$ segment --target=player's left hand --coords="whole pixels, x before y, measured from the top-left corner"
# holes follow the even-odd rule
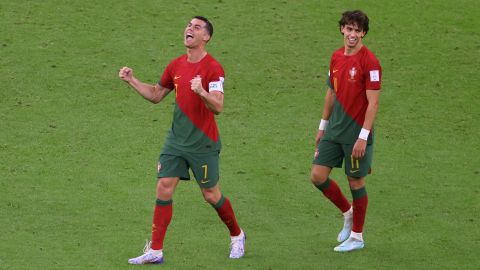
[[[352,152],[352,157],[355,159],[362,159],[365,154],[365,153],[367,142],[368,141],[358,138],[355,144],[354,145]]]
[[[198,74],[197,76],[193,78],[190,82],[191,82],[191,88],[195,93],[200,94],[205,91],[202,86],[202,80],[200,76]]]

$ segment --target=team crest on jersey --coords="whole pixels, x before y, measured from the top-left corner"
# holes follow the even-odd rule
[[[349,80],[351,81],[355,81],[355,76],[357,73],[357,69],[354,67],[353,66],[351,70],[350,68],[349,74],[350,76]]]

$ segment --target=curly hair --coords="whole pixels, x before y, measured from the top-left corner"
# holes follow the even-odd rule
[[[339,24],[340,32],[342,27],[348,24],[352,24],[357,26],[360,30],[365,32],[365,36],[366,35],[369,29],[369,19],[368,17],[363,11],[359,10],[355,10],[351,11],[345,11],[342,15],[341,19],[339,20]]]

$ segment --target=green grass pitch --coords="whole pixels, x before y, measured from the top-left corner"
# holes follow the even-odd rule
[[[149,104],[117,78],[118,69],[126,64],[134,69],[135,75],[144,81],[155,83],[170,60],[184,53],[182,34],[187,21],[194,15],[203,15],[211,19],[216,30],[207,50],[224,65],[226,74],[225,109],[217,118],[224,147],[221,156],[221,182],[223,193],[231,199],[240,224],[248,235],[247,256],[240,260],[228,260],[228,232],[209,205],[204,202],[194,181],[180,184],[174,197],[174,216],[165,241],[166,261],[161,269],[478,269],[480,262],[477,252],[480,247],[480,141],[479,6],[475,0],[401,1],[236,1],[232,0],[202,1],[75,1],[71,0],[15,1],[0,0],[0,269],[139,269],[127,264],[127,259],[140,253],[145,239],[149,238],[154,198],[156,161],[171,120],[174,100],[172,94],[160,105]],[[383,69],[383,88],[376,125],[377,134],[373,173],[366,181],[370,200],[365,229],[366,249],[348,254],[337,254],[332,251],[342,222],[341,215],[310,183],[309,175],[314,149],[314,138],[321,115],[327,70],[331,53],[343,43],[336,24],[342,11],[357,8],[364,10],[371,18],[370,31],[363,41],[380,59]],[[346,192],[348,187],[341,169],[332,174]]]

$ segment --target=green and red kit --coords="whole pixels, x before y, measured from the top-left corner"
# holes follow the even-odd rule
[[[194,63],[187,62],[187,55],[185,54],[171,61],[164,71],[159,84],[166,88],[175,90],[175,105],[172,124],[165,142],[162,153],[167,154],[175,154],[179,151],[183,152],[198,153],[204,153],[220,151],[221,147],[220,137],[216,123],[214,113],[209,110],[198,94],[191,90],[191,81],[195,76],[200,76],[202,80],[202,85],[205,90],[210,92],[215,91],[219,91],[223,93],[224,71],[221,65],[208,53],[200,62]]]
[[[330,65],[328,85],[334,92],[334,102],[332,114],[330,115],[329,122],[322,140],[326,140],[343,144],[354,144],[356,141],[364,123],[365,115],[368,105],[366,90],[380,90],[382,73],[380,64],[376,57],[367,47],[363,46],[355,55],[344,55],[345,48],[342,47],[334,52],[331,59]],[[368,144],[373,144],[373,127],[368,138]]]

